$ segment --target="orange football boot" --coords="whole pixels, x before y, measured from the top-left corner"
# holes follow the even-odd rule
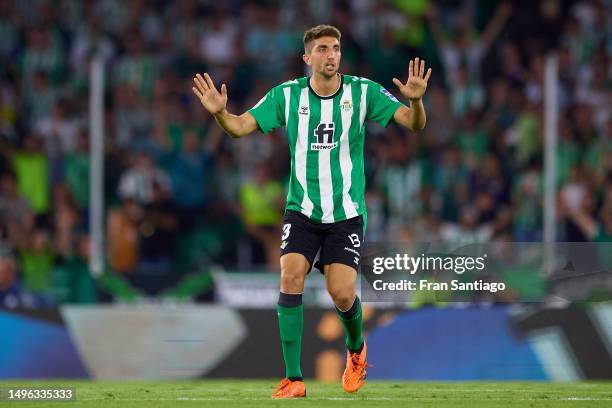
[[[351,353],[347,351],[347,361],[345,370],[342,377],[343,389],[347,392],[352,393],[357,391],[365,384],[366,378],[366,369],[367,365],[366,360],[367,349],[365,341],[361,353]]]
[[[306,396],[306,390],[305,385],[303,381],[292,381],[287,378],[283,378],[280,382],[272,395],[272,398],[277,399],[298,398]]]

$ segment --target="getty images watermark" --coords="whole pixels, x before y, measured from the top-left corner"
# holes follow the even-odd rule
[[[390,271],[407,273],[412,276],[418,272],[427,272],[431,273],[450,272],[461,275],[467,272],[481,272],[485,270],[487,254],[480,256],[434,256],[422,254],[416,257],[405,253],[386,257],[380,256],[372,258],[372,273],[378,276]],[[469,281],[462,281],[458,279],[453,279],[448,282],[431,279],[410,279],[406,278],[388,282],[383,279],[374,279],[371,285],[375,291],[414,291],[418,290],[433,291],[487,291],[493,293],[505,290],[507,286],[502,282],[490,282],[480,279]]]
[[[500,252],[489,245],[465,245],[436,242],[386,243],[369,244],[364,250],[361,266],[361,296],[364,301],[400,303],[412,302],[418,299],[423,302],[462,302],[476,299],[496,301],[505,298],[511,291],[504,279],[494,272],[500,270]]]
[[[361,260],[360,277],[361,299],[367,302],[410,303],[470,302],[475,301],[511,303],[518,302],[548,302],[552,299],[561,299],[566,302],[603,301],[612,301],[612,242],[594,243],[555,242],[550,251],[546,251],[542,242],[511,242],[491,241],[479,244],[439,242],[378,242],[365,246]]]

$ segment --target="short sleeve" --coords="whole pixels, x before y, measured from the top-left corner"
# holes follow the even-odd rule
[[[248,111],[253,115],[262,133],[266,134],[277,128],[285,125],[285,120],[281,108],[284,104],[283,100],[284,96],[277,86],[268,92],[262,99]]]
[[[383,127],[387,127],[393,116],[399,107],[404,105],[381,85],[375,82],[370,81],[368,86],[367,105],[367,113],[366,118],[374,121],[378,123]]]

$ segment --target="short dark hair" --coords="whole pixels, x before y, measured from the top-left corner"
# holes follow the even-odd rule
[[[311,50],[311,45],[314,40],[323,37],[334,37],[340,41],[341,37],[341,33],[336,27],[329,25],[318,25],[305,31],[303,39],[305,53],[309,53]]]

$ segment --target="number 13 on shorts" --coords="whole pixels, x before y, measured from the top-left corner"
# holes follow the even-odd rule
[[[352,235],[351,233],[348,237],[352,244],[355,248],[359,248],[361,243],[360,244],[360,240],[358,234],[354,233]]]
[[[291,223],[287,223],[283,225],[283,234],[281,238],[281,243],[280,247],[283,251],[285,249],[288,243],[287,239],[289,238],[291,227]]]
[[[289,237],[291,228],[291,224],[289,223],[283,225],[283,234],[281,238],[282,241],[284,241]]]

